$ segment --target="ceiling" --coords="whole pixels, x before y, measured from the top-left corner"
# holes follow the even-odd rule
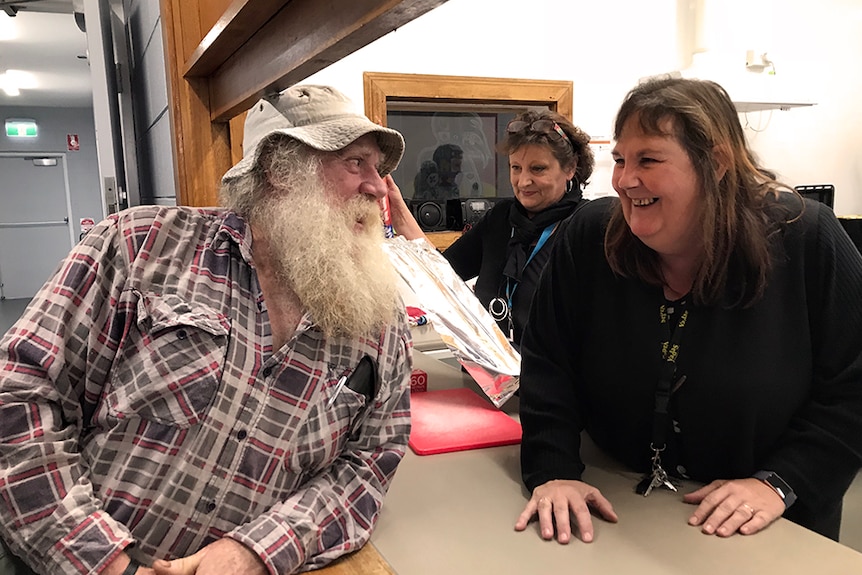
[[[82,4],[73,0],[0,0],[0,75],[11,69],[32,73],[31,84],[22,84],[19,96],[9,96],[0,88],[0,106],[92,107],[92,92],[89,67],[87,60],[87,35],[77,27],[72,6]],[[8,13],[17,13],[13,18]]]

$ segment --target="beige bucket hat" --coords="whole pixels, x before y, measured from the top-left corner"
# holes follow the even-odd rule
[[[342,149],[363,135],[371,133],[375,134],[383,156],[379,172],[384,176],[394,170],[400,161],[404,151],[404,140],[400,132],[374,124],[365,116],[357,112],[351,100],[333,87],[318,85],[298,85],[289,88],[278,94],[259,100],[248,112],[245,123],[243,143],[244,158],[223,175],[222,181],[226,182],[250,172],[257,162],[262,142],[272,135],[281,134],[298,140],[315,149],[323,151],[336,151]]]

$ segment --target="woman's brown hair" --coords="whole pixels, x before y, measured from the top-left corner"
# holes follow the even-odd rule
[[[629,92],[617,114],[614,126],[614,136],[617,141],[628,122],[635,122],[643,134],[675,138],[686,152],[694,168],[699,184],[703,256],[694,280],[691,293],[696,304],[747,307],[761,297],[766,287],[771,263],[769,244],[776,227],[766,211],[777,206],[766,197],[776,197],[779,189],[791,189],[776,180],[770,172],[760,167],[748,145],[734,105],[724,88],[711,81],[675,78],[665,78],[641,83]],[[619,204],[613,212],[605,236],[605,253],[611,268],[619,275],[638,278],[650,284],[660,286],[665,284],[658,254],[641,242],[629,229]]]

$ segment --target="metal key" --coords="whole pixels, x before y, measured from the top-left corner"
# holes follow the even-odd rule
[[[662,486],[676,493],[677,488],[672,482],[666,472],[663,468],[659,466],[657,470],[654,470],[654,478],[650,485],[655,487]]]
[[[643,478],[636,487],[636,492],[645,497],[649,495],[654,488],[662,486],[674,492],[677,492],[677,488],[672,482],[664,469],[659,465],[655,465],[651,473]]]
[[[635,492],[640,495],[646,496],[648,487],[649,488],[652,478],[651,474],[649,475],[644,475],[638,483],[635,488]]]
[[[644,497],[648,496],[654,488],[659,486],[663,484],[663,482],[657,473],[653,473],[651,479],[651,480],[644,493]]]

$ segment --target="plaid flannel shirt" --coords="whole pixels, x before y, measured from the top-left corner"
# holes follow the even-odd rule
[[[186,556],[219,538],[230,537],[255,550],[272,574],[315,568],[363,545],[370,536],[385,493],[405,450],[409,432],[409,377],[413,352],[406,321],[388,326],[377,339],[325,338],[307,314],[283,349],[273,350],[267,312],[251,259],[251,238],[244,221],[233,213],[214,209],[144,207],[132,209],[103,221],[76,246],[0,344],[0,533],[11,549],[39,572],[79,574],[99,572],[125,548],[138,561]],[[339,378],[350,373],[365,354],[374,359],[379,376],[373,402],[345,387],[328,406]]]

